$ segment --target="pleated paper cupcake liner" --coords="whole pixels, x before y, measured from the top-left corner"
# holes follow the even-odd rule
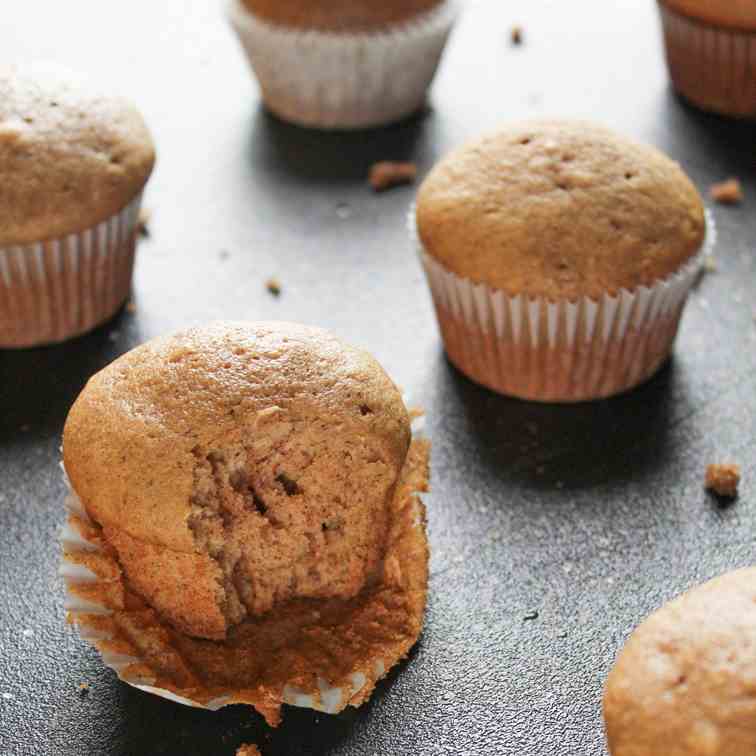
[[[63,237],[32,244],[0,247],[0,348],[19,348],[60,342],[91,330],[114,314],[128,296],[131,285],[141,193],[120,212],[90,229]]]
[[[305,126],[326,129],[368,128],[395,122],[417,111],[422,107],[456,16],[456,0],[446,0],[438,8],[411,21],[383,31],[372,33],[345,33],[290,29],[274,25],[254,15],[238,0],[230,0],[229,16],[259,82],[266,106],[282,119]]]
[[[756,118],[756,32],[752,31],[722,28],[689,18],[672,10],[661,0],[659,5],[661,14],[667,61],[671,79],[677,91],[692,103],[704,109],[727,115],[746,118]]]
[[[395,495],[382,580],[361,599],[355,600],[342,624],[329,624],[327,602],[322,604],[323,619],[309,608],[316,618],[302,624],[302,649],[298,651],[284,644],[276,647],[268,664],[278,671],[292,666],[291,678],[282,680],[278,674],[272,687],[264,674],[259,680],[234,682],[203,679],[202,660],[223,679],[216,666],[229,663],[222,644],[189,638],[175,631],[128,588],[115,554],[72,490],[67,497],[68,518],[60,537],[63,553],[60,571],[66,586],[65,608],[69,622],[98,650],[105,664],[114,670],[121,680],[144,691],[186,705],[214,710],[230,704],[245,703],[254,706],[273,727],[279,723],[281,703],[336,714],[349,705],[358,706],[368,698],[377,682],[411,650],[421,630],[427,590],[428,558],[424,506],[418,493],[427,490],[428,441],[422,436],[423,417],[413,420],[413,439],[407,463]],[[256,655],[260,638],[279,637],[277,619],[254,620],[245,640],[228,641],[227,654],[238,660],[240,654]],[[357,650],[358,661],[339,663],[339,649]],[[285,621],[280,623],[286,633],[292,629]],[[233,678],[234,668],[226,673]]]
[[[416,232],[413,209],[410,220],[411,232],[428,279],[443,341],[449,359],[460,371],[476,382],[502,394],[541,402],[576,402],[602,398],[624,392],[650,378],[670,356],[687,296],[698,276],[704,259],[711,249],[715,235],[711,218],[707,216],[707,241],[700,252],[678,271],[653,286],[621,291],[617,296],[606,294],[597,301],[587,297],[574,301],[512,296],[484,284],[476,284],[448,270],[425,251]]]

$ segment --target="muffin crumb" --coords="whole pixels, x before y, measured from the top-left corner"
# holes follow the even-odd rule
[[[380,192],[399,185],[413,183],[417,175],[417,168],[415,164],[411,162],[402,162],[382,161],[374,164],[371,168],[369,174],[369,182],[374,191]]]
[[[90,690],[90,688],[89,683],[85,682],[83,682],[78,685],[78,690],[80,695],[84,696],[88,694]]]
[[[266,282],[265,286],[269,293],[276,297],[280,296],[282,289],[281,283],[278,279],[274,278],[269,278]]]
[[[147,208],[141,208],[139,213],[137,225],[138,234],[143,238],[149,238],[151,234],[149,228],[149,224],[152,217],[152,211]]]
[[[737,178],[731,178],[722,182],[716,183],[711,186],[709,192],[711,198],[715,201],[721,204],[732,205],[742,203],[743,195],[741,184]]]
[[[705,273],[710,273],[717,272],[718,268],[716,260],[713,255],[710,254],[705,257],[703,265],[703,269]]]
[[[133,300],[129,300],[126,305],[126,308],[125,308],[127,312],[132,314],[136,312],[137,308],[135,303]]]
[[[236,752],[236,756],[261,756],[261,753],[257,745],[248,743],[247,744],[243,744],[238,748]]]
[[[705,486],[707,490],[711,491],[718,496],[729,498],[735,498],[738,493],[738,487],[740,480],[740,469],[737,464],[711,464],[707,466],[706,475]]]
[[[523,29],[520,25],[516,25],[511,28],[510,36],[512,45],[518,46],[523,43],[523,38],[524,34]]]

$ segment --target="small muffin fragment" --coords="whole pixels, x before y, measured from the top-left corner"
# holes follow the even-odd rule
[[[261,756],[261,753],[257,745],[253,744],[243,744],[236,750],[236,756]]]
[[[738,487],[741,479],[739,466],[735,464],[709,464],[706,470],[705,488],[719,496],[727,498],[735,498],[738,493]]]
[[[729,179],[712,185],[709,190],[710,197],[717,202],[721,204],[730,205],[740,204],[743,199],[743,193],[740,181],[736,178]]]
[[[648,618],[634,631],[609,674],[604,693],[604,714],[608,744],[611,756],[752,756],[756,751],[756,698],[753,694],[756,667],[756,569],[750,568],[731,572],[693,589],[670,602]]]
[[[383,161],[374,164],[370,169],[369,178],[369,182],[372,188],[377,192],[383,191],[399,185],[413,183],[417,175],[417,168],[415,164],[411,162],[399,162]]]

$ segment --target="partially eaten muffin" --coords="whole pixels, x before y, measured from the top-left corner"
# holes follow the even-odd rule
[[[319,329],[284,323],[219,323],[150,342],[121,357],[91,379],[71,409],[64,431],[64,464],[73,490],[96,531],[94,539],[114,565],[127,598],[115,603],[113,636],[132,624],[127,611],[151,612],[149,621],[167,631],[171,648],[191,657],[204,638],[236,647],[257,628],[274,626],[280,614],[292,629],[298,605],[310,612],[322,604],[332,626],[350,622],[390,583],[411,590],[409,633],[396,660],[381,651],[381,665],[386,669],[407,651],[420,633],[427,581],[427,547],[422,517],[412,520],[412,553],[420,557],[403,572],[417,574],[408,582],[402,578],[401,553],[391,553],[403,536],[396,529],[406,502],[427,483],[427,448],[411,450],[410,418],[398,389],[372,357]],[[143,655],[149,652],[148,643],[131,638]],[[248,688],[260,671],[256,666],[243,685]],[[300,658],[296,669],[301,688],[304,664]],[[83,555],[74,560],[96,572]],[[217,693],[218,685],[208,678],[204,682]],[[296,646],[294,629],[289,640]]]

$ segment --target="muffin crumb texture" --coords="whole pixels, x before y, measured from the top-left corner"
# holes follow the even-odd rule
[[[415,164],[411,162],[399,162],[383,161],[374,164],[371,168],[369,174],[369,181],[370,185],[377,193],[399,185],[413,183],[417,175],[417,168]]]
[[[243,744],[236,750],[236,756],[261,756],[261,753],[257,745],[253,744]]]
[[[750,568],[729,573],[692,589],[669,603],[647,618],[632,634],[608,676],[604,696],[604,713],[609,751],[614,756],[752,756],[756,751],[756,699],[753,694],[756,663],[756,569]]]
[[[740,474],[740,467],[735,464],[711,464],[707,466],[705,484],[706,489],[721,497],[730,498],[735,498],[738,494],[738,489],[741,477]]]
[[[739,180],[734,177],[725,181],[713,184],[710,188],[709,193],[711,198],[720,204],[733,205],[740,204],[743,199],[742,187]]]
[[[73,487],[117,554],[132,588],[185,634],[219,640],[244,619],[258,617],[293,599],[350,599],[379,576],[388,528],[388,507],[407,454],[410,435],[408,414],[397,389],[371,356],[347,346],[320,329],[276,323],[217,325],[148,343],[117,360],[91,380],[70,413],[64,435],[64,462]]]

